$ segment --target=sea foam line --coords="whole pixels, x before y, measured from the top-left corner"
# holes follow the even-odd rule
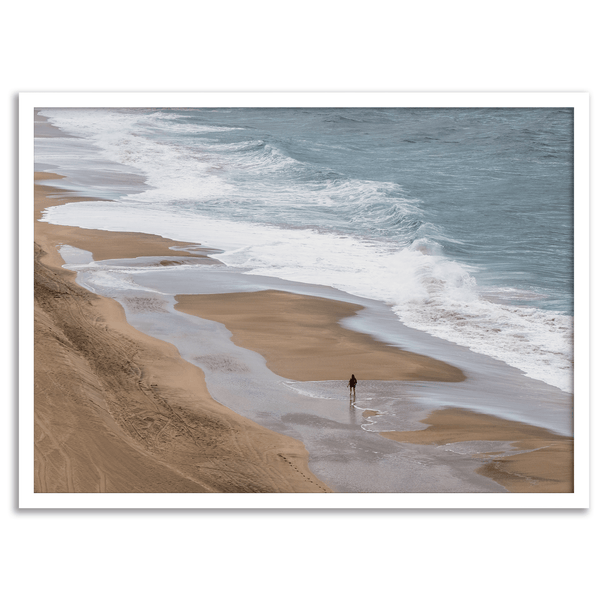
[[[441,256],[431,255],[386,243],[311,230],[283,230],[274,226],[256,225],[191,215],[181,216],[165,211],[115,203],[79,203],[48,208],[42,220],[57,224],[97,229],[100,222],[103,229],[113,231],[137,231],[159,235],[179,241],[224,248],[225,252],[214,256],[224,264],[249,273],[311,284],[330,286],[353,295],[384,302],[391,306],[404,324],[501,360],[521,370],[530,377],[544,381],[565,391],[572,391],[572,317],[538,309],[492,303],[479,297],[476,282],[466,266]]]

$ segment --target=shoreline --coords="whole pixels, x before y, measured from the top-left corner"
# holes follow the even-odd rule
[[[56,249],[59,244],[77,244],[107,258],[129,256],[142,244],[147,256],[192,256],[189,252],[168,250],[177,243],[155,236],[82,230],[35,221],[35,411],[34,492],[67,492],[157,493],[287,492],[320,493],[332,491],[308,470],[308,453],[301,442],[269,430],[237,414],[214,401],[207,390],[203,372],[182,358],[172,345],[143,334],[128,323],[118,302],[89,292],[75,283],[76,274],[61,267],[64,262]],[[62,193],[58,188],[35,185],[35,214],[45,206],[77,200],[67,194],[63,201],[49,196]],[[38,181],[47,175],[38,174]]]
[[[361,352],[351,351],[350,355],[368,365],[369,375],[360,375],[358,380],[383,379],[390,366],[380,359],[409,361],[410,365],[388,379],[408,381],[462,381],[465,377],[460,369],[428,357],[390,347],[366,335],[351,331],[339,325],[338,321],[354,313],[361,306],[314,297],[271,291],[259,293],[254,302],[247,304],[247,293],[206,295],[200,304],[199,295],[176,295],[179,311],[224,323],[234,334],[234,341],[263,355],[272,370],[287,377],[300,381],[339,378],[331,376],[331,362],[323,361],[332,348],[356,344],[368,350]],[[506,421],[505,436],[517,438],[505,440],[524,453],[515,458],[511,455],[500,457],[487,456],[477,472],[502,485],[506,490],[515,492],[572,491],[572,469],[570,476],[567,468],[562,468],[562,480],[558,482],[543,476],[549,462],[557,458],[572,464],[572,448],[565,437],[561,447],[540,461],[542,446],[552,433],[534,426],[526,425],[530,430],[527,444],[522,437],[518,421]],[[37,221],[37,215],[44,201],[49,205],[77,201],[90,201],[94,199],[68,196],[63,199],[38,199],[38,194],[57,195],[61,190],[45,186],[36,186],[36,240],[41,237],[48,243],[57,239],[56,233],[49,235],[49,230],[60,231],[63,242],[91,252],[96,260],[130,257],[133,245],[136,256],[197,257],[199,248],[195,246],[192,251],[170,250],[169,246],[185,244],[148,234],[100,231],[53,225]],[[439,441],[431,437],[431,428],[447,426],[448,411],[431,408],[422,423],[430,424],[428,435],[418,431],[380,433],[381,437],[393,440],[396,444],[431,445]],[[486,428],[497,427],[505,420],[492,416],[479,414],[475,411],[464,410],[467,422],[462,427],[469,440],[484,440]],[[275,309],[278,302],[287,302],[289,319],[284,323],[273,323],[267,335],[257,336],[257,329],[250,328]],[[305,356],[300,360],[297,352],[290,352],[290,335],[283,344],[276,339],[283,326],[294,328],[294,341],[301,337]],[[308,450],[298,441],[304,452],[304,477],[312,477],[312,483],[318,481],[308,468]],[[347,368],[338,355],[336,368],[345,375]],[[123,311],[115,301],[104,298],[105,302],[114,302],[120,310],[120,318],[127,324]],[[55,268],[64,263],[55,250]],[[332,339],[324,344],[323,326]],[[245,309],[239,318],[235,318],[242,303]],[[286,347],[288,353],[281,357],[281,350]],[[75,272],[63,271],[71,275],[74,283]],[[196,369],[192,364],[179,357],[181,361]],[[317,325],[313,322],[317,313],[319,317]],[[261,426],[240,416],[257,427]],[[524,480],[528,485],[516,485]],[[474,426],[473,419],[480,419]],[[281,435],[267,428],[274,435]],[[149,383],[151,387],[161,384]]]
[[[357,312],[362,306],[320,298],[300,296],[286,292],[269,290],[256,292],[192,295],[175,295],[175,310],[223,324],[232,334],[232,343],[261,354],[266,360],[267,367],[281,377],[307,382],[341,380],[351,371],[355,371],[360,381],[376,380],[461,382],[466,378],[461,370],[440,361],[385,345],[370,336],[345,329],[338,323]],[[510,492],[573,493],[573,440],[544,428],[462,408],[442,407],[432,410],[421,422],[429,427],[423,430],[378,432],[381,437],[397,442],[423,446],[432,445],[452,451],[453,445],[468,442],[508,442],[505,452],[482,452],[474,447],[472,455],[484,463],[475,471],[500,484]],[[378,415],[377,411],[364,410],[364,419]]]
[[[484,463],[477,472],[503,485],[509,492],[518,493],[534,492],[539,493],[572,493],[574,489],[573,439],[553,433],[549,430],[529,425],[458,408],[444,408],[433,412],[421,422],[429,426],[422,431],[382,432],[381,436],[398,442],[423,445],[428,444],[448,447],[451,451],[453,444],[476,441],[502,441],[511,443],[512,450],[505,456],[496,456],[496,452],[481,453]]]

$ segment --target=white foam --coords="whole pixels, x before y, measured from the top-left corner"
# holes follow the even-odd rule
[[[304,179],[306,165],[287,155],[274,146],[258,139],[230,142],[191,135],[183,141],[180,135],[240,130],[244,128],[173,122],[173,115],[141,110],[129,111],[98,109],[49,109],[42,112],[52,123],[70,133],[85,139],[71,138],[71,145],[84,144],[97,150],[99,157],[134,172],[143,174],[150,189],[123,194],[122,198],[129,201],[161,204],[186,202],[190,208],[208,204],[215,210],[256,209],[265,206],[268,213],[278,218],[274,210],[283,209],[279,220],[292,224],[302,225],[290,219],[290,211],[301,206],[338,206],[346,204],[355,207],[347,217],[350,224],[374,218],[385,221],[419,216],[418,201],[401,198],[402,190],[396,183],[353,179],[313,181]],[[80,155],[62,151],[58,157],[50,152],[47,157],[49,163],[58,158],[62,163],[70,153],[76,161]],[[397,196],[391,209],[385,201],[390,195]],[[300,181],[289,177],[290,172],[300,175]],[[161,136],[152,133],[162,125]],[[247,185],[249,174],[253,185]],[[167,128],[160,122],[169,121]],[[71,161],[66,166],[72,168]]]
[[[253,274],[276,277],[298,282],[330,286],[357,296],[382,301],[390,305],[405,324],[470,348],[476,352],[497,358],[521,370],[530,377],[544,381],[565,391],[572,391],[572,318],[558,313],[531,308],[493,303],[480,297],[475,280],[466,266],[441,256],[399,247],[395,244],[312,230],[287,229],[205,217],[195,214],[178,215],[171,211],[130,204],[94,202],[80,202],[49,208],[42,219],[51,223],[95,229],[102,223],[102,229],[114,231],[137,231],[159,235],[179,241],[197,243],[226,250],[216,257],[225,264]]]
[[[173,114],[153,110],[49,109],[41,112],[54,124],[81,138],[61,142],[61,159],[75,169],[78,157],[74,151],[83,144],[92,162],[95,152],[125,169],[144,174],[151,189],[123,196],[120,203],[80,203],[50,208],[43,220],[68,225],[116,231],[138,231],[226,250],[217,257],[226,264],[254,274],[271,276],[298,282],[331,286],[348,293],[389,303],[403,323],[501,360],[565,391],[572,391],[572,317],[555,312],[518,306],[520,292],[497,288],[479,289],[474,277],[475,269],[444,257],[440,243],[450,241],[438,227],[426,222],[418,201],[403,198],[401,187],[394,183],[328,177],[303,179],[304,165],[261,139],[227,143],[223,138],[211,139],[210,135],[240,128],[183,122]],[[345,234],[303,227],[293,207],[302,205],[310,216],[312,208],[350,206],[346,216],[350,227]],[[370,239],[359,234],[364,219],[390,241]],[[286,223],[289,228],[252,224],[255,217]],[[205,205],[221,218],[204,217],[197,210]],[[318,210],[317,223],[327,223],[327,210]],[[407,219],[407,227],[393,228],[388,223]],[[339,227],[340,214],[334,213],[335,225]],[[182,134],[190,134],[184,146],[181,142]],[[52,162],[52,149],[48,146],[48,161]],[[251,186],[244,174],[252,172]],[[352,234],[352,223],[359,224]]]

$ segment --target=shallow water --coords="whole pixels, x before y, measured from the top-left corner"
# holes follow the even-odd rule
[[[456,406],[537,425],[568,435],[572,434],[572,405],[570,395],[531,379],[509,366],[401,325],[384,304],[364,300],[366,308],[346,324],[404,348],[440,358],[462,368],[468,379],[459,383],[359,381],[355,403],[351,403],[345,381],[299,382],[280,377],[268,370],[263,356],[232,344],[229,331],[223,325],[174,310],[176,293],[221,293],[275,289],[355,302],[357,298],[331,288],[298,284],[257,276],[233,273],[226,267],[194,264],[194,273],[204,275],[192,278],[183,266],[155,267],[162,257],[92,262],[92,254],[63,245],[61,253],[69,269],[77,271],[79,283],[94,292],[121,302],[129,322],[145,333],[175,344],[183,358],[203,369],[209,391],[216,401],[268,428],[301,440],[309,451],[311,471],[338,492],[499,492],[505,489],[473,471],[483,463],[475,456],[479,452],[514,453],[504,442],[474,442],[437,447],[402,444],[381,437],[378,432],[424,429],[421,420],[437,407]]]

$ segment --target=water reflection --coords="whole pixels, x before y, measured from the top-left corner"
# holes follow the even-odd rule
[[[354,426],[358,425],[357,420],[357,416],[356,399],[355,395],[350,394],[349,411],[349,423]],[[361,410],[363,409],[358,409]]]

